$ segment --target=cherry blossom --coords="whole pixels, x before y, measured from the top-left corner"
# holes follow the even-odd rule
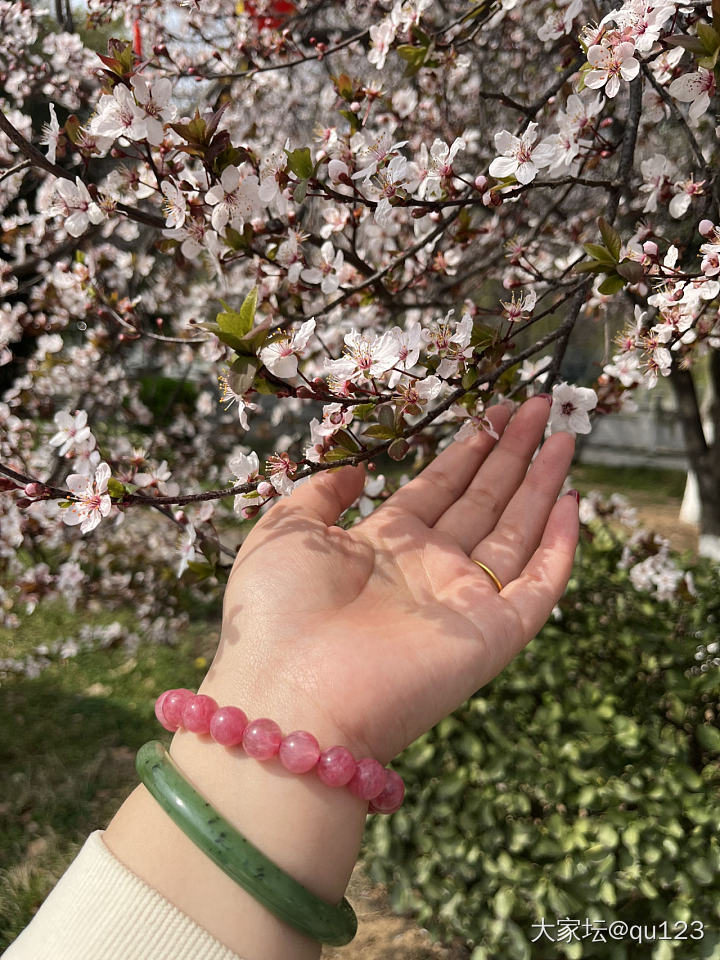
[[[477,401],[473,410],[469,412],[465,407],[459,404],[452,404],[448,412],[456,416],[464,417],[463,425],[455,432],[453,439],[462,442],[472,438],[483,432],[497,440],[499,437],[486,414],[485,407],[481,401]]]
[[[102,462],[98,465],[93,479],[82,475],[75,474],[68,476],[65,482],[68,489],[76,498],[63,510],[62,517],[63,522],[68,525],[75,525],[80,524],[80,531],[84,534],[95,529],[104,517],[110,515],[112,504],[110,497],[107,493],[107,485],[111,473],[109,464]]]
[[[56,162],[56,154],[60,133],[59,123],[56,114],[55,105],[50,102],[49,107],[51,118],[49,124],[45,124],[40,142],[48,147],[47,153],[47,157],[51,164]]]
[[[255,412],[260,410],[259,405],[245,399],[246,394],[239,394],[233,390],[226,376],[221,375],[217,378],[222,388],[222,392],[220,402],[226,405],[226,410],[231,408],[233,404],[237,403],[238,418],[243,429],[249,431],[249,424],[247,416],[247,410]]]
[[[369,336],[354,330],[344,336],[345,349],[343,357],[336,360],[324,360],[324,369],[335,377],[353,382],[372,379],[381,375],[395,365],[399,358],[399,346],[396,338],[387,332],[379,336],[375,335]]]
[[[162,143],[164,135],[163,121],[167,122],[175,118],[176,109],[170,102],[172,91],[172,82],[166,78],[161,78],[149,83],[141,74],[136,74],[131,79],[131,83],[138,106],[137,112],[139,119],[135,129],[141,129],[143,135],[150,144],[156,146]]]
[[[596,407],[598,399],[596,392],[592,389],[577,387],[563,382],[553,387],[552,396],[552,402],[549,425],[551,433],[563,431],[575,434],[587,434],[592,430],[588,413]]]
[[[100,99],[97,112],[90,122],[89,133],[114,139],[123,137],[132,141],[142,140],[146,135],[147,129],[145,121],[145,116],[138,106],[131,90],[123,84],[116,84],[111,95],[103,94]]]
[[[297,463],[291,460],[288,454],[284,452],[279,454],[273,455],[267,458],[266,469],[270,476],[270,482],[277,492],[284,496],[289,496],[295,487],[292,478],[297,469]]]
[[[240,167],[228,166],[223,170],[219,184],[207,191],[205,198],[206,202],[214,207],[211,219],[213,228],[221,233],[227,224],[237,230],[241,230],[246,220],[250,220],[260,212],[259,183],[256,175],[245,173]]]
[[[189,563],[194,561],[196,557],[195,543],[197,538],[197,532],[192,524],[188,524],[182,544],[180,548],[180,561],[177,568],[177,577],[180,578],[187,568]]]
[[[166,226],[170,228],[178,228],[182,227],[185,221],[187,207],[186,202],[185,193],[168,180],[164,180],[162,184],[161,189],[164,196],[163,205],[163,209],[166,216]]]
[[[590,46],[587,53],[588,62],[592,68],[585,76],[585,85],[593,90],[605,87],[605,94],[610,98],[615,98],[620,88],[620,80],[631,81],[637,76],[641,64],[634,58],[635,46],[632,42],[622,42],[612,46],[604,43]]]
[[[686,74],[672,81],[668,89],[671,95],[682,102],[687,102],[691,103],[689,114],[691,120],[697,123],[702,115],[706,113],[709,107],[711,98],[715,95],[716,85],[714,72],[700,66],[696,72]]]
[[[531,121],[520,138],[505,130],[495,134],[495,148],[501,155],[492,161],[489,168],[490,175],[502,179],[514,176],[520,184],[528,184],[535,178],[539,169],[550,165],[553,161],[553,151],[547,141],[536,142],[537,123]]]
[[[284,380],[292,380],[297,375],[298,361],[298,355],[306,348],[307,344],[315,329],[315,319],[311,318],[300,326],[300,328],[289,336],[285,336],[268,344],[260,352],[260,359],[270,372]]]
[[[63,227],[70,236],[75,237],[81,236],[91,223],[96,225],[105,219],[105,215],[99,206],[91,198],[87,188],[80,178],[76,177],[75,184],[65,179],[58,179],[55,184],[54,198],[47,210],[48,215],[62,216],[63,220]]]
[[[669,184],[669,174],[670,166],[667,156],[657,154],[641,162],[641,170],[645,182],[640,187],[640,192],[649,193],[642,212],[655,212],[657,208],[657,200]]]
[[[95,446],[95,440],[87,423],[88,416],[86,410],[80,410],[73,415],[62,410],[55,415],[54,420],[59,430],[47,441],[51,446],[58,447],[58,456],[64,456],[73,451],[73,449],[82,445],[92,448]]]
[[[339,288],[339,275],[344,263],[344,255],[342,250],[335,250],[331,241],[327,240],[320,249],[320,266],[308,268],[301,271],[300,277],[305,283],[321,285],[321,291],[325,294],[334,294]]]
[[[248,454],[240,454],[229,461],[228,468],[235,478],[235,484],[244,484],[259,479],[259,459],[257,453],[252,451]],[[253,502],[253,494],[236,494],[234,498],[234,513],[240,513],[242,508]]]

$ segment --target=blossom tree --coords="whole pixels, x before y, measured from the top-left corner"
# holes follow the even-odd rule
[[[4,44],[0,56],[0,208],[3,212],[0,329],[0,617],[7,623],[45,596],[142,597],[141,614],[159,634],[181,621],[187,594],[221,582],[239,537],[230,520],[250,520],[313,473],[347,464],[367,463],[367,484],[353,517],[361,518],[447,443],[490,428],[486,408],[540,392],[552,394],[550,429],[589,432],[592,418],[632,406],[634,390],[672,383],[702,501],[703,550],[720,550],[720,406],[714,405],[715,441],[703,429],[697,403],[700,373],[720,390],[720,216],[714,100],[720,37],[720,3],[626,0],[622,3],[398,0],[394,3],[285,0],[91,0],[80,35],[68,5],[58,5],[56,24],[24,2],[0,0]],[[96,38],[112,24],[117,35],[98,54]],[[167,570],[181,578],[182,590],[168,583]],[[587,382],[577,384],[578,357]]]

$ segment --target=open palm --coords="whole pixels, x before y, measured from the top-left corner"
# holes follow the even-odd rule
[[[215,694],[219,688],[251,714],[274,717],[285,732],[303,727],[316,733],[323,747],[342,742],[358,755],[370,755],[385,763],[496,675],[539,630],[567,585],[577,541],[578,519],[575,497],[558,497],[573,455],[574,437],[563,433],[549,437],[530,466],[550,412],[546,398],[534,398],[523,405],[508,424],[509,410],[502,404],[489,413],[500,439],[497,443],[486,433],[464,442],[454,441],[415,479],[401,488],[370,516],[347,530],[335,525],[339,516],[361,493],[365,474],[361,467],[318,473],[277,504],[256,525],[239,553],[226,591],[221,645],[207,679]],[[502,592],[474,560],[490,566],[503,584]]]

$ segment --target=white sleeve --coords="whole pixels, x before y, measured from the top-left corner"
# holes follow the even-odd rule
[[[242,960],[238,956],[131,871],[114,856],[102,840],[103,830],[92,832],[76,857],[48,896],[31,922],[2,956],[2,960]]]

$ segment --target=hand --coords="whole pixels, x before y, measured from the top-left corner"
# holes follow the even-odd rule
[[[573,456],[574,437],[563,432],[549,437],[527,470],[544,430],[550,408],[546,398],[533,398],[522,405],[510,421],[508,405],[494,406],[488,415],[501,440],[495,442],[486,432],[464,442],[453,441],[422,473],[395,493],[369,517],[347,530],[333,524],[362,491],[365,472],[359,466],[318,473],[276,504],[257,523],[238,554],[225,592],[222,642],[207,678],[207,692],[230,691],[250,717],[271,716],[286,733],[301,728],[316,734],[322,750],[337,743],[386,763],[492,679],[538,632],[567,585],[578,537],[578,510],[574,496],[557,498]],[[488,564],[504,585],[501,593],[473,558]]]

